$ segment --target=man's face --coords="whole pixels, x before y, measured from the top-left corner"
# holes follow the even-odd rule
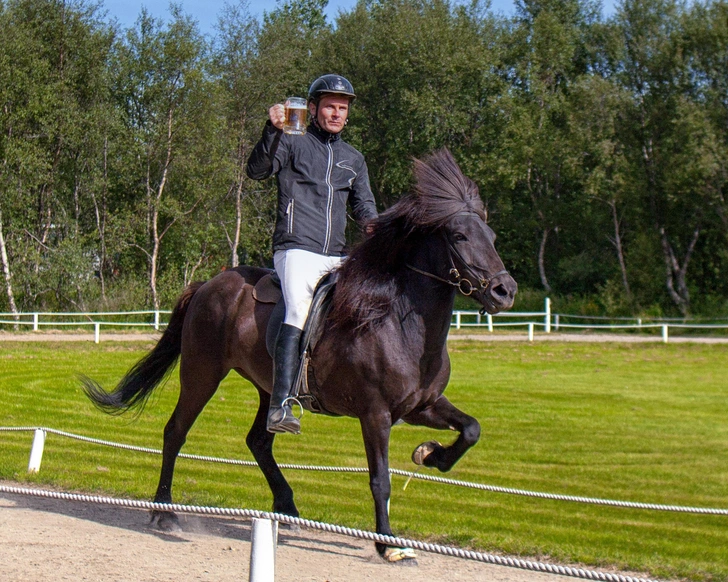
[[[318,122],[322,129],[333,134],[339,133],[344,127],[348,117],[349,101],[347,97],[335,95],[325,95],[320,98],[317,112],[316,106],[313,102],[309,103],[309,110],[312,117],[317,115]]]

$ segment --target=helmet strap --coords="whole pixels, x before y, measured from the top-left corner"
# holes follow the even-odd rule
[[[315,113],[311,118],[312,123],[316,128],[321,129],[322,129],[319,123],[318,118],[318,110],[319,112],[318,103],[318,99],[315,103],[316,108]]]

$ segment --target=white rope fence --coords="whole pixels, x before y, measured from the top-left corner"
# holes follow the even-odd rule
[[[477,483],[405,471],[398,469],[390,469],[390,474],[426,481],[493,492],[546,499],[616,507],[685,513],[720,515],[728,515],[728,509],[695,507],[646,503],[539,492]],[[113,442],[75,434],[55,429],[42,427],[0,427],[0,432],[40,431],[94,444],[149,454],[162,455],[162,450]],[[368,468],[291,464],[282,463],[278,466],[284,469],[347,473],[368,473]],[[210,456],[180,453],[179,458],[251,467],[259,467],[255,461],[219,458]]]
[[[266,519],[278,522],[381,543],[397,547],[407,547],[431,553],[472,560],[495,565],[517,568],[537,572],[555,574],[583,579],[611,582],[658,582],[653,580],[575,568],[477,552],[381,534],[279,514],[248,509],[205,507],[175,504],[164,504],[144,501],[58,492],[29,488],[7,486],[0,484],[0,492],[12,494],[64,500],[161,511],[170,511],[208,515]]]

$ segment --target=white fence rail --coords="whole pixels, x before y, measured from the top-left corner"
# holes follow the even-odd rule
[[[42,327],[94,327],[95,342],[100,343],[101,326],[122,328],[145,327],[157,331],[166,324],[162,316],[172,314],[170,310],[143,310],[141,311],[90,312],[32,312],[15,314],[11,313],[0,313],[0,329],[4,326],[11,326],[16,329],[23,327],[28,328],[35,332],[40,331]]]
[[[708,331],[712,334],[728,335],[728,321],[721,323],[705,323],[673,318],[640,318],[588,316],[552,313],[550,298],[545,298],[543,311],[533,312],[506,312],[493,315],[475,311],[459,310],[453,312],[452,328],[459,330],[471,328],[484,328],[491,333],[498,329],[515,328],[526,329],[529,341],[533,341],[536,330],[547,334],[568,330],[590,330],[603,332],[620,331],[659,333],[666,344],[669,340],[670,330],[697,330]],[[172,312],[168,310],[142,310],[138,311],[94,312],[32,312],[16,314],[0,312],[0,329],[7,326],[17,329],[26,328],[36,332],[43,328],[76,327],[93,327],[95,343],[100,343],[101,328],[126,328],[143,327],[157,331],[167,325],[165,317]],[[568,323],[564,320],[583,322],[577,323]]]
[[[690,330],[708,332],[712,335],[728,336],[728,320],[724,319],[722,323],[706,323],[675,318],[641,318],[589,316],[552,313],[550,299],[546,297],[543,312],[504,312],[493,315],[489,314],[482,315],[479,311],[454,311],[453,316],[452,328],[459,330],[470,328],[485,328],[492,333],[498,328],[526,328],[529,341],[533,341],[537,329],[547,334],[564,331],[582,331],[613,332],[618,331],[658,333],[666,344],[669,340],[671,330]],[[583,323],[568,323],[563,320],[581,321]]]

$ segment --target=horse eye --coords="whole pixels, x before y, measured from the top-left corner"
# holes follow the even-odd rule
[[[453,238],[456,242],[462,242],[467,240],[467,238],[464,234],[460,233],[454,233]]]

